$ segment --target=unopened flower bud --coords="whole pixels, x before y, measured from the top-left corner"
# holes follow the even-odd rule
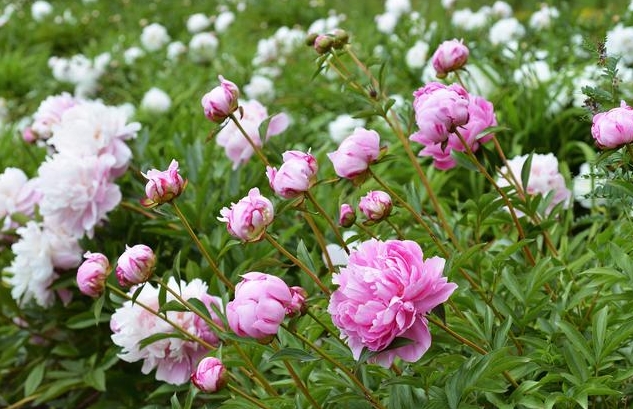
[[[318,35],[314,42],[314,47],[318,54],[322,55],[330,51],[333,45],[334,40],[331,36],[322,34]]]
[[[359,208],[368,219],[372,221],[380,221],[388,217],[391,212],[393,206],[391,198],[385,191],[371,191],[359,201]]]
[[[318,35],[319,34],[313,33],[309,33],[306,38],[305,43],[306,45],[311,47],[314,46],[315,40],[317,39]]]
[[[80,291],[85,295],[95,298],[99,297],[103,293],[105,286],[105,282],[110,270],[109,262],[106,256],[100,253],[96,253],[86,252],[84,255],[85,261],[79,266],[76,279]]]
[[[148,199],[146,205],[160,204],[170,202],[181,194],[186,186],[186,182],[178,172],[178,161],[172,160],[167,171],[161,171],[154,169],[147,172],[147,174],[142,174],[148,181],[146,185],[145,190]]]
[[[346,204],[342,204],[340,209],[339,224],[342,227],[349,227],[353,225],[356,220],[356,215],[354,210],[351,205],[344,203]]]
[[[344,30],[340,29],[336,29],[333,33],[334,38],[333,47],[333,48],[338,49],[342,49],[349,41],[349,34]]]
[[[222,362],[218,359],[214,357],[207,357],[202,359],[198,365],[196,371],[191,376],[191,380],[194,385],[203,392],[212,393],[216,392],[225,387],[228,382],[229,378],[228,372]]]
[[[294,287],[289,287],[292,298],[291,302],[286,308],[286,315],[290,317],[294,317],[304,315],[307,311],[308,307],[306,303],[306,299],[308,295],[306,290],[299,286],[292,286]]]
[[[238,107],[239,89],[233,82],[226,80],[221,76],[219,76],[221,85],[216,87],[202,97],[201,103],[206,117],[210,120],[217,123],[221,123],[235,111],[236,111]]]
[[[151,277],[156,262],[156,258],[151,248],[142,244],[131,247],[126,246],[126,250],[119,258],[117,262],[116,274],[119,284],[125,287],[145,282]]]

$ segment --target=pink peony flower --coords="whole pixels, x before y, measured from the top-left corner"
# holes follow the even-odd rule
[[[225,367],[221,361],[214,357],[204,357],[199,363],[195,372],[191,376],[191,380],[194,385],[203,392],[212,393],[219,391],[229,382],[228,373]]]
[[[410,140],[421,143],[438,143],[445,142],[453,131],[469,122],[468,106],[469,102],[469,95],[465,89],[456,83],[449,86],[435,82],[431,82],[414,92],[414,100],[413,104],[416,122],[419,128],[417,132],[410,136]]]
[[[290,317],[294,317],[302,315],[306,313],[308,308],[306,303],[306,299],[308,295],[306,290],[299,286],[294,286],[289,288],[291,293],[292,299],[290,304],[286,308],[286,315]]]
[[[380,139],[379,134],[375,131],[359,127],[340,144],[337,150],[328,154],[329,159],[332,161],[336,174],[341,177],[351,179],[361,174],[367,170],[370,164],[376,161],[380,154]]]
[[[37,191],[37,180],[33,179],[29,180],[26,175],[21,169],[8,167],[0,175],[0,221],[4,220],[0,226],[0,231],[6,231],[18,227],[18,223],[12,220],[12,215],[16,214],[20,214],[31,217],[35,212],[35,207],[39,202],[41,198],[41,194]]]
[[[224,207],[220,212],[221,216],[218,220],[227,223],[227,229],[231,235],[248,242],[253,242],[261,239],[267,226],[272,223],[274,216],[274,209],[271,201],[261,195],[258,188],[252,188],[249,192],[248,196],[243,198],[236,203],[232,203],[231,208]]]
[[[226,307],[226,316],[230,327],[239,337],[250,337],[262,340],[267,339],[276,334],[286,315],[287,308],[292,305],[293,297],[290,290],[283,280],[278,277],[258,272],[251,272],[243,275],[243,280],[236,286],[234,300],[228,303]]]
[[[606,112],[596,114],[593,118],[591,132],[599,148],[616,148],[629,143],[633,142],[633,108],[629,106],[622,100],[621,105]]]
[[[342,227],[349,227],[353,225],[356,220],[356,215],[354,210],[351,205],[344,203],[346,204],[342,204],[340,209],[339,224]]]
[[[146,185],[145,190],[149,204],[160,204],[169,202],[177,197],[183,192],[186,185],[186,181],[181,176],[178,172],[178,163],[176,160],[172,160],[167,171],[161,171],[154,169],[148,171],[147,174],[142,174],[148,181]]]
[[[114,158],[108,155],[98,156],[87,156],[80,159],[68,154],[55,154],[40,165],[38,172],[37,190],[41,193],[40,212],[46,224],[57,226],[75,237],[82,237],[85,233],[91,238],[95,226],[106,218],[106,214],[117,206],[121,199],[121,194],[118,186],[111,182],[111,170],[115,162]]]
[[[79,266],[76,278],[79,289],[85,295],[95,298],[99,297],[103,293],[105,286],[105,282],[110,271],[110,267],[109,262],[106,256],[100,253],[96,253],[86,252],[84,255],[85,261]]]
[[[217,135],[216,140],[219,145],[225,148],[226,155],[233,163],[233,169],[248,161],[254,152],[251,146],[239,129],[232,121],[225,125]],[[241,104],[243,110],[243,114],[239,119],[240,124],[256,146],[261,147],[264,141],[260,139],[259,127],[269,116],[267,110],[262,104],[255,100],[251,100]],[[282,113],[274,116],[270,119],[267,130],[264,131],[265,140],[284,131],[289,126],[289,119],[286,114]]]
[[[365,196],[360,199],[359,208],[362,213],[370,220],[375,221],[380,221],[389,216],[393,207],[391,197],[385,191],[369,191]]]
[[[456,288],[456,284],[448,282],[442,274],[445,260],[439,257],[433,257],[424,261],[422,251],[418,244],[412,241],[390,240],[384,242],[373,239],[360,244],[358,248],[351,252],[347,266],[342,268],[338,274],[333,274],[332,282],[340,287],[331,294],[328,310],[332,317],[332,321],[341,330],[341,337],[345,339],[351,350],[355,359],[359,359],[364,348],[377,353],[370,360],[388,368],[397,356],[408,362],[414,362],[421,358],[431,344],[431,338],[425,315],[436,306],[446,301]],[[408,338],[412,343],[401,347],[384,351],[397,338]]]
[[[316,174],[318,170],[318,165],[315,157],[308,153],[304,153],[300,151],[286,151],[283,155],[283,163],[279,169],[268,166],[266,172],[271,188],[280,196],[287,199],[296,197],[307,191],[313,186],[316,181]]]
[[[486,128],[497,125],[493,104],[481,97],[471,95],[468,107],[469,117],[468,123],[459,128],[459,132],[470,147],[473,152],[477,151],[480,145],[490,140],[494,136],[490,134],[478,140],[477,136]],[[455,167],[457,163],[451,154],[453,150],[463,152],[467,150],[455,133],[450,133],[447,140],[442,143],[436,143],[423,137],[418,138],[416,141],[421,143],[426,146],[420,151],[419,156],[427,156],[434,158],[434,166],[439,169],[446,170]]]
[[[206,117],[210,120],[217,123],[221,123],[229,117],[232,113],[236,111],[238,107],[239,89],[233,82],[226,80],[221,76],[219,76],[220,86],[214,88],[202,97],[201,103]]]
[[[442,42],[432,56],[432,64],[438,78],[444,78],[448,73],[462,68],[467,62],[469,55],[469,49],[464,45],[462,40],[455,39]]]
[[[547,154],[533,154],[527,187],[521,186],[524,191],[529,195],[535,195],[540,194],[545,196],[553,191],[553,197],[544,214],[549,214],[556,205],[562,203],[563,208],[568,208],[570,204],[572,195],[572,191],[566,187],[564,176],[558,171],[558,159],[551,153]],[[517,181],[522,185],[521,179],[522,169],[529,155],[518,156],[508,161],[508,164]],[[501,176],[497,180],[498,186],[503,187],[511,185],[507,177]],[[504,166],[500,171],[501,175],[508,175],[508,168]],[[523,212],[517,211],[517,215],[524,216]]]
[[[118,357],[127,362],[135,362],[143,359],[142,373],[147,374],[156,368],[156,379],[172,384],[183,384],[188,381],[198,362],[207,354],[208,350],[198,343],[176,337],[161,339],[140,349],[139,345],[140,341],[150,336],[162,333],[177,333],[171,325],[131,301],[126,301],[121,307],[117,308],[111,318],[112,341],[122,349]],[[213,306],[222,310],[221,298],[207,294],[208,287],[201,279],[194,279],[188,284],[183,281],[179,283],[172,276],[166,284],[184,299],[196,298],[206,306],[214,322],[221,326],[223,321],[215,314]],[[166,311],[167,318],[194,335],[214,346],[219,345],[219,338],[199,316],[189,311]],[[159,289],[145,282],[136,300],[154,311],[159,311]],[[174,301],[175,297],[167,291],[166,302]],[[133,287],[127,292],[130,296],[136,292],[137,287]]]
[[[126,287],[135,284],[145,283],[151,276],[156,263],[156,256],[150,247],[142,244],[139,244],[132,247],[126,246],[126,250],[119,258],[117,262],[116,273],[117,278],[120,285]]]
[[[48,139],[52,134],[54,126],[60,123],[64,112],[82,102],[78,99],[66,92],[61,93],[63,94],[48,97],[43,101],[40,104],[37,110],[33,116],[34,121],[31,127],[36,136],[42,139]]]

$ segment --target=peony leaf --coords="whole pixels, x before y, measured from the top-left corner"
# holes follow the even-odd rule
[[[154,334],[141,340],[139,343],[139,350],[155,342],[166,339],[171,338],[177,338],[186,340],[189,339],[182,334],[176,332],[172,333],[162,333]]]
[[[314,356],[309,353],[297,348],[283,348],[273,354],[268,360],[270,362],[281,360],[297,360],[301,362],[316,361],[322,359]]]

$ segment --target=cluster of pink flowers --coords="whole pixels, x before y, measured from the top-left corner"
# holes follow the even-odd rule
[[[439,257],[434,257],[424,260],[422,251],[418,244],[412,241],[389,240],[384,242],[373,239],[362,243],[350,254],[348,264],[337,274],[333,274],[332,282],[340,287],[331,295],[328,310],[332,317],[332,321],[341,330],[341,337],[345,339],[351,350],[355,359],[359,359],[364,348],[376,353],[370,360],[386,367],[390,366],[396,356],[410,362],[415,362],[424,354],[431,344],[431,338],[425,315],[435,307],[446,301],[457,287],[454,283],[450,283],[443,275],[445,260]],[[411,340],[411,343],[394,349],[387,349],[397,337]]]
[[[201,359],[207,354],[208,350],[198,343],[177,337],[161,339],[142,348],[139,345],[140,341],[150,336],[161,333],[173,333],[177,330],[154,314],[141,307],[139,303],[158,313],[159,307],[159,289],[146,282],[134,302],[127,301],[115,311],[111,318],[110,326],[113,333],[111,337],[113,342],[123,349],[118,357],[127,362],[143,361],[142,371],[145,375],[156,368],[156,379],[172,384],[182,384],[187,382]],[[211,306],[222,309],[221,298],[207,294],[208,287],[201,279],[195,279],[187,284],[183,280],[179,283],[171,277],[167,285],[184,299],[196,298],[206,306],[214,322],[222,327],[222,322]],[[197,337],[214,346],[219,345],[219,338],[199,316],[190,311],[166,311],[167,318]],[[176,299],[171,294],[167,293],[166,302]],[[130,297],[135,293],[137,287],[132,287],[129,292]]]
[[[547,154],[533,154],[529,174],[527,186],[522,186],[521,176],[524,165],[527,160],[529,155],[518,156],[508,161],[509,170],[505,165],[500,171],[501,175],[498,179],[497,182],[500,187],[504,187],[514,185],[513,180],[517,181],[528,195],[541,195],[545,196],[553,191],[553,196],[546,209],[544,214],[549,214],[555,206],[562,203],[563,208],[568,208],[572,194],[571,190],[567,188],[564,177],[559,171],[557,158],[551,153]],[[510,170],[514,176],[514,180],[509,174]],[[522,216],[523,212],[517,211],[518,215]]]
[[[414,103],[415,117],[419,130],[410,136],[410,140],[420,143],[424,146],[418,156],[433,157],[435,168],[446,170],[456,166],[456,161],[451,155],[452,150],[464,152],[466,148],[457,134],[461,136],[473,152],[478,150],[480,144],[492,139],[491,134],[477,140],[478,135],[486,128],[497,125],[493,104],[482,97],[469,94],[464,88],[457,84],[447,85],[435,82],[431,82],[414,92]]]

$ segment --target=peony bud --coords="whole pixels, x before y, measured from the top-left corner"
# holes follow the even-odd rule
[[[335,151],[327,154],[334,167],[336,174],[343,178],[351,179],[362,174],[368,169],[370,164],[376,161],[380,153],[380,135],[375,131],[359,127],[339,145],[339,148]]]
[[[346,30],[339,29],[335,29],[333,33],[334,37],[333,48],[338,49],[342,49],[349,41],[349,35]]]
[[[334,43],[334,39],[328,35],[322,34],[317,36],[314,42],[314,47],[318,54],[322,55],[330,51]]]
[[[356,215],[354,210],[351,205],[347,204],[342,204],[340,209],[339,224],[342,227],[349,227],[353,225],[356,220]]]
[[[271,188],[280,196],[287,199],[293,198],[298,196],[310,189],[316,181],[316,174],[318,170],[318,165],[315,157],[309,153],[305,153],[300,151],[286,151],[283,155],[284,162],[279,169],[268,166],[266,172]]]
[[[214,357],[204,357],[199,363],[195,372],[191,376],[191,380],[194,385],[203,392],[212,393],[216,392],[225,387],[228,382],[229,378],[227,370],[220,360]]]
[[[162,171],[153,169],[142,175],[148,180],[145,190],[148,199],[142,203],[147,206],[169,202],[181,194],[186,186],[186,181],[182,178],[178,172],[178,161],[172,160],[167,171]]]
[[[116,273],[117,278],[120,285],[125,287],[146,282],[151,276],[156,262],[156,258],[151,248],[142,244],[131,247],[126,245],[126,250],[119,258],[117,262]]]
[[[591,132],[599,148],[617,148],[623,145],[633,142],[633,108],[629,106],[622,100],[621,105],[606,112],[596,114],[593,118]]]
[[[247,242],[254,242],[260,240],[264,234],[266,227],[273,222],[274,214],[274,209],[271,201],[265,197],[261,195],[258,188],[252,188],[249,192],[248,196],[243,198],[236,203],[232,204],[230,209],[225,206],[220,212],[222,217],[218,217],[218,220],[227,223],[227,229],[230,234]]]
[[[313,33],[309,33],[306,38],[305,43],[306,45],[311,47],[314,46],[315,40],[317,39],[318,35],[319,34]]]
[[[385,191],[369,191],[366,196],[362,197],[359,204],[359,208],[364,215],[371,221],[380,221],[388,217],[391,212],[393,206],[392,203],[391,198]]]
[[[306,299],[308,295],[306,290],[301,287],[297,286],[289,287],[292,297],[290,304],[286,308],[286,315],[289,317],[294,317],[304,315],[307,311],[308,307],[306,303]]]
[[[239,89],[233,82],[226,80],[221,76],[219,78],[221,83],[220,86],[213,88],[211,91],[204,95],[201,101],[202,107],[204,108],[205,116],[210,120],[217,123],[221,123],[235,111],[236,111],[238,107]]]
[[[450,72],[455,71],[463,67],[467,62],[469,55],[469,49],[463,44],[462,40],[452,39],[454,40],[445,41],[438,47],[432,57],[432,64],[436,72],[436,76],[439,78],[444,78]]]
[[[79,266],[76,278],[78,287],[83,294],[95,298],[99,297],[104,291],[106,279],[110,271],[110,267],[109,262],[106,256],[100,253],[96,253],[86,252],[84,255],[85,261]]]

